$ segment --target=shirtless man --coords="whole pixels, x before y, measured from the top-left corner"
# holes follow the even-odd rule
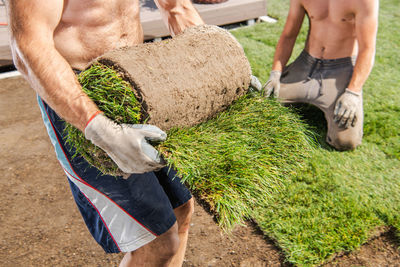
[[[83,70],[91,60],[110,50],[143,42],[143,33],[139,17],[139,0],[6,0],[6,4],[11,34],[11,41],[14,63],[36,92],[44,121],[60,162],[67,175],[75,200],[92,235],[105,251],[111,253],[127,251],[119,266],[181,266],[184,258],[190,220],[193,212],[193,200],[188,190],[175,178],[175,173],[166,168],[154,148],[148,144],[146,140],[165,140],[166,134],[156,127],[149,125],[118,125],[101,114],[98,108],[81,89],[73,70]],[[64,142],[63,123],[58,116],[69,122],[83,132],[88,139],[105,150],[125,173],[129,173],[127,179],[102,175],[81,157],[72,158],[73,150]],[[190,0],[155,0],[172,36],[181,32],[187,27],[204,23],[192,5]]]
[[[328,124],[327,142],[338,150],[352,150],[362,143],[363,128],[362,87],[368,77],[374,63],[377,28],[379,0],[291,0],[289,12],[285,26],[277,45],[270,77],[264,88],[266,96],[273,94],[283,103],[290,103],[301,102],[315,105],[323,111]],[[310,24],[308,36],[304,50],[292,64],[286,66],[291,54],[305,15],[309,18]]]

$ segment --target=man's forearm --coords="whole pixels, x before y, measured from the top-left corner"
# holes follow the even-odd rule
[[[282,72],[287,63],[288,62],[292,52],[296,38],[294,37],[290,37],[292,38],[281,36],[279,41],[278,42],[275,53],[274,58],[272,69],[273,70]]]
[[[369,48],[371,49],[366,49],[359,52],[355,65],[352,77],[349,83],[348,88],[350,90],[356,92],[361,92],[362,88],[368,77],[371,71],[373,66],[375,53],[375,49],[373,48]]]
[[[177,0],[173,1],[162,0],[155,1],[160,10],[162,17],[168,28],[172,36],[181,33],[185,29],[191,26],[204,24],[204,22],[197,11],[194,7],[190,0]]]
[[[361,92],[362,88],[368,77],[372,69],[374,62],[378,24],[379,2],[378,0],[374,0],[372,1],[360,1],[358,6],[355,7],[355,23],[356,37],[359,50],[352,77],[348,86],[348,89],[355,92]]]
[[[77,80],[75,75],[67,61],[57,52],[55,48],[43,41],[39,40],[26,42],[27,39],[13,40],[13,52],[14,56],[17,60],[17,67],[29,82],[32,87],[56,112],[60,116],[79,129],[83,130],[88,120],[99,110],[91,99],[83,92],[81,87]]]

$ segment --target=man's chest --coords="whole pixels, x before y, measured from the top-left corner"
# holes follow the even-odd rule
[[[63,14],[63,21],[75,20],[91,20],[89,21],[103,20],[104,17],[110,16],[121,15],[126,15],[128,12],[131,16],[134,11],[139,11],[139,0],[70,0],[65,3]]]
[[[303,0],[302,3],[311,21],[319,21],[342,22],[352,22],[354,19],[354,13],[353,8],[355,0]]]

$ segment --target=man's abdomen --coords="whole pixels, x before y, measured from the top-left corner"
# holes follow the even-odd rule
[[[355,56],[357,53],[357,44],[354,31],[352,25],[347,24],[339,25],[335,25],[338,23],[318,23],[318,26],[311,25],[311,30],[307,41],[305,46],[305,50],[312,56],[316,58],[325,59],[334,59]]]

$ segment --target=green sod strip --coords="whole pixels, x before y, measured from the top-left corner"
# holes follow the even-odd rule
[[[400,111],[399,107],[400,99],[399,89],[400,79],[400,70],[397,65],[400,57],[400,34],[392,30],[400,27],[400,6],[396,0],[382,0],[380,4],[379,28],[377,43],[377,51],[374,69],[364,87],[364,136],[363,145],[353,152],[336,152],[325,143],[326,123],[322,113],[308,107],[304,107],[297,111],[301,114],[319,138],[321,147],[312,151],[312,156],[306,159],[305,168],[291,176],[287,176],[287,185],[272,195],[268,204],[254,208],[250,216],[255,219],[266,235],[276,240],[278,245],[282,248],[289,262],[299,266],[307,266],[318,265],[345,251],[351,251],[365,243],[378,226],[394,226],[399,236],[400,218]],[[243,46],[251,64],[254,74],[259,76],[263,83],[267,80],[272,63],[275,47],[283,28],[289,7],[289,0],[268,0],[269,15],[279,19],[277,24],[262,24],[231,31]],[[304,47],[304,42],[307,36],[308,22],[304,22],[290,61],[295,59]]]
[[[312,140],[311,135],[300,121],[298,116],[276,102],[266,99],[258,94],[243,96],[224,112],[220,113],[213,119],[194,127],[181,129],[173,129],[169,131],[167,141],[156,147],[166,158],[170,166],[174,166],[183,180],[201,199],[205,200],[215,213],[222,228],[227,230],[249,218],[253,207],[266,205],[273,194],[278,192],[285,184],[287,178],[293,175],[312,151]],[[79,80],[85,91],[104,112],[106,116],[120,123],[140,123],[139,107],[128,84],[122,80],[113,69],[101,65],[95,65],[79,75]],[[85,140],[82,134],[69,124],[66,129],[69,143],[93,165],[108,174],[118,175],[118,169],[105,153]],[[129,102],[134,103],[131,108]]]
[[[169,162],[178,169],[183,179],[198,196],[206,201],[216,213],[220,225],[225,229],[231,229],[234,224],[239,223],[248,218],[254,207],[267,204],[273,194],[279,192],[286,182],[287,177],[293,176],[296,170],[300,169],[302,162],[310,155],[312,142],[308,136],[304,126],[295,115],[274,101],[270,101],[260,96],[245,96],[233,104],[229,109],[210,121],[188,129],[176,129],[169,132],[169,138],[160,147],[161,151],[169,151]]]

